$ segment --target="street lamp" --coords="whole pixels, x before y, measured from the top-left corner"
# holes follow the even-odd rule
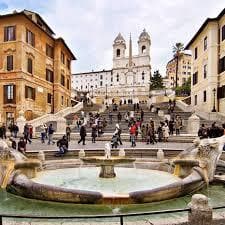
[[[107,93],[107,85],[106,83],[106,88],[105,95],[106,93],[105,98],[106,100],[108,98]]]
[[[213,91],[213,95],[214,99],[212,112],[216,112],[215,104],[216,98],[216,89],[215,88],[211,91]]]

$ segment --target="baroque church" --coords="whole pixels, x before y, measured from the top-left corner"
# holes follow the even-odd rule
[[[128,102],[130,99],[133,102],[145,101],[149,98],[151,70],[150,59],[150,48],[151,42],[149,34],[144,30],[140,35],[137,43],[138,45],[138,54],[133,56],[132,47],[132,40],[130,35],[128,50],[128,56],[126,55],[126,51],[127,47],[126,42],[120,32],[113,42],[113,68],[110,70],[94,71],[82,73],[73,74],[73,80],[72,84],[75,91],[80,92],[88,93],[92,97],[96,97],[99,101],[103,100],[109,104],[114,100],[118,102],[120,100]]]

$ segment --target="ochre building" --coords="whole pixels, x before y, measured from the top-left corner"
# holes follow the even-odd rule
[[[192,75],[191,98],[191,103],[195,110],[206,112],[215,112],[215,111],[223,113],[225,112],[225,10],[224,8],[217,17],[213,18],[207,18],[194,36],[187,45],[185,49],[190,49],[192,52]]]
[[[29,120],[47,113],[54,113],[70,105],[71,103],[71,60],[75,60],[75,57],[62,38],[55,38],[52,30],[40,16],[38,13],[25,10],[21,12],[16,12],[0,16],[0,116],[0,121],[8,123],[15,121],[18,116],[19,111],[23,110],[25,114],[25,118]]]
[[[180,55],[178,61],[177,81],[177,86],[182,86],[188,79],[191,75],[191,55],[186,53],[180,53]],[[174,58],[170,60],[167,64],[166,69],[166,76],[169,80],[169,87],[175,87],[176,83],[176,70],[177,60],[174,56]]]

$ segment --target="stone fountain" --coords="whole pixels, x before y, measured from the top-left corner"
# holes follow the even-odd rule
[[[165,172],[145,169],[121,168],[117,168],[118,171],[116,176],[114,169],[114,165],[133,162],[135,159],[123,157],[111,157],[111,150],[108,144],[105,147],[105,157],[82,157],[83,162],[102,167],[95,175],[96,167],[83,167],[80,169],[85,169],[83,174],[87,177],[75,177],[76,169],[69,171],[65,169],[52,171],[43,171],[37,178],[31,179],[25,174],[21,174],[18,170],[12,174],[10,181],[7,186],[7,190],[12,193],[28,198],[53,201],[88,204],[127,204],[146,203],[165,200],[182,196],[195,192],[206,186],[209,182],[213,180],[217,163],[222,152],[222,148],[225,141],[225,136],[214,139],[197,140],[192,147],[184,151],[172,161],[175,166],[174,173]],[[122,190],[121,184],[126,186],[127,190]],[[120,169],[126,169],[125,173]],[[113,178],[111,179],[101,179],[103,178]],[[131,178],[127,181],[127,177]],[[119,189],[115,191],[115,189],[119,187]]]
[[[97,157],[84,157],[80,159],[85,163],[93,164],[96,166],[100,166],[101,168],[99,175],[99,177],[104,178],[112,178],[116,177],[116,174],[114,169],[115,165],[120,164],[125,164],[134,162],[135,160],[134,158],[118,157],[112,157],[111,154],[111,148],[109,143],[106,143],[105,146],[105,156],[103,157],[95,156]]]

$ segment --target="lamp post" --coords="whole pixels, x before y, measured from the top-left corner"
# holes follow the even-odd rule
[[[213,107],[212,112],[216,112],[215,104],[216,98],[216,89],[215,88],[211,91],[213,91],[213,98],[214,96],[213,103]]]

